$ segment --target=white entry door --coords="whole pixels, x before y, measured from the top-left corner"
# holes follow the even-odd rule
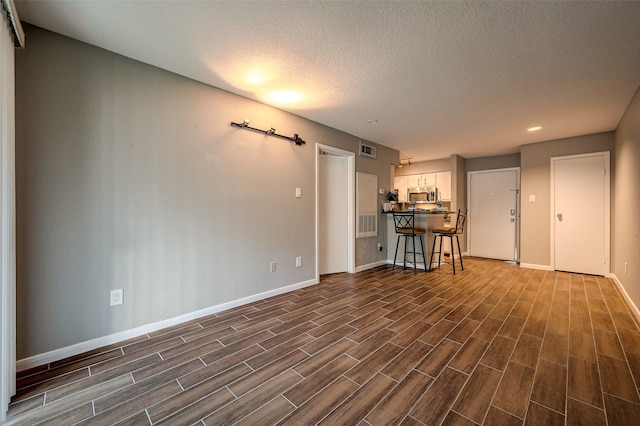
[[[558,270],[608,276],[609,267],[609,152],[585,155],[551,158],[552,186],[552,244],[554,269]]]
[[[507,260],[518,260],[519,192],[519,168],[506,169],[472,172],[468,172],[468,192],[469,196],[468,209],[468,252],[470,256]]]
[[[349,204],[348,193],[348,158],[324,152],[319,155],[318,164],[318,269],[320,275],[331,273],[344,272],[348,271],[348,246],[349,238],[348,225],[349,215],[348,208]]]

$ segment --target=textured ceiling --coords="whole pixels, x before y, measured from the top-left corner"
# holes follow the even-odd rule
[[[490,2],[340,1],[19,1],[15,1],[22,20],[123,55],[280,108],[371,141],[398,149],[413,161],[448,157],[455,152],[467,158],[516,152],[521,145],[539,141],[614,130],[640,83],[640,2]],[[294,90],[303,96],[299,103],[283,105],[268,100],[274,90]],[[529,133],[525,130],[532,125],[544,126],[539,132]]]

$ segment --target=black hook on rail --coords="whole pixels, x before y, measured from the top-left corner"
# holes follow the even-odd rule
[[[249,120],[245,119],[242,123],[237,123],[231,122],[231,125],[234,126],[258,132],[263,133],[268,136],[274,136],[289,140],[300,146],[306,143],[304,140],[300,138],[298,134],[294,134],[293,137],[282,135],[275,133],[275,129],[271,128],[268,130],[264,130],[252,127],[249,126]]]

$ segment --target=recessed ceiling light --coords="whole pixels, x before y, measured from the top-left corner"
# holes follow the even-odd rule
[[[292,91],[278,91],[280,92],[275,92],[270,95],[271,100],[278,103],[293,103],[298,101],[303,98],[300,93]]]
[[[369,122],[367,123],[372,124],[377,124],[378,122],[378,120],[374,119],[372,119],[367,121]]]
[[[540,130],[541,130],[542,127],[540,126],[534,126],[529,128],[526,130],[530,132],[534,132]]]

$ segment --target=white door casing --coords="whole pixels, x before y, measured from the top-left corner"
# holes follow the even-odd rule
[[[317,143],[316,152],[316,280],[321,274],[346,271],[351,273],[355,272],[355,154],[350,152]]]
[[[519,260],[519,202],[520,168],[500,169],[468,172],[468,197],[467,204],[469,211],[467,223],[467,249],[470,256],[507,260]]]
[[[597,153],[551,158],[551,257],[551,267],[556,270],[608,276],[610,270],[610,152]]]
[[[16,370],[16,211],[15,188],[15,85],[14,46],[12,37],[5,19],[0,19],[4,24],[0,34],[0,423],[5,419],[11,396],[15,394],[16,388],[15,374]]]

